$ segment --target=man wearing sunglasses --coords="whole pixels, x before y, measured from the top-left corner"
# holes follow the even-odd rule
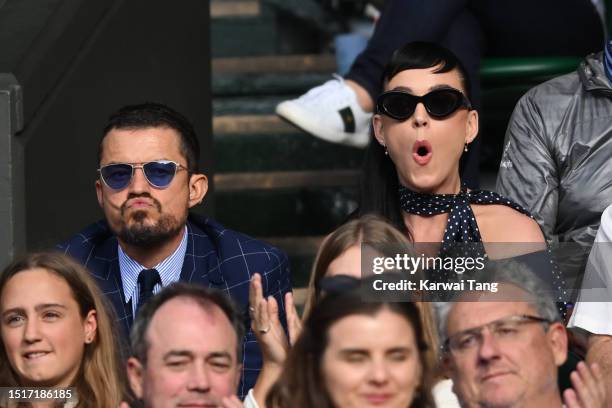
[[[524,266],[513,260],[495,264],[488,264],[486,275],[491,281],[498,283],[498,292],[464,292],[455,297],[455,301],[442,304],[438,309],[438,322],[443,347],[442,356],[444,366],[453,381],[453,389],[464,407],[510,407],[514,408],[541,407],[605,407],[606,391],[602,373],[597,365],[588,366],[581,362],[572,376],[572,388],[560,393],[557,377],[558,369],[566,360],[568,339],[566,331],[550,293],[536,276]]]
[[[264,276],[264,295],[276,295],[278,303],[290,288],[287,257],[284,253],[264,243],[225,228],[210,218],[188,213],[190,209],[202,201],[207,191],[208,179],[198,171],[199,145],[194,129],[187,119],[177,112],[162,104],[147,103],[123,107],[111,116],[104,130],[99,149],[98,177],[95,184],[98,201],[106,220],[94,223],[60,246],[67,253],[80,260],[92,273],[114,307],[123,334],[127,336],[137,310],[154,294],[174,281],[186,281],[220,289],[230,295],[245,309],[248,305],[248,291],[251,274],[256,272]],[[261,356],[253,333],[249,331],[244,339],[243,375],[238,394],[243,395],[253,386],[261,364]],[[248,313],[244,313],[246,327],[250,327]]]

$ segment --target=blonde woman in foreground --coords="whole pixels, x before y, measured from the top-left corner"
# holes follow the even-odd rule
[[[19,403],[0,401],[0,407],[26,406],[37,407],[51,407],[116,408],[126,397],[124,387],[124,371],[119,362],[119,352],[113,331],[113,320],[102,295],[89,273],[79,264],[65,255],[50,252],[29,254],[15,261],[3,270],[0,276],[0,333],[1,337],[0,358],[0,387],[26,387],[75,388],[76,395],[63,401],[58,400],[43,402]]]

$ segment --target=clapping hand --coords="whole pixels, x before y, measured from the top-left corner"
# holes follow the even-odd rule
[[[251,327],[260,345],[264,360],[264,364],[271,364],[280,366],[284,363],[290,345],[294,343],[301,331],[301,321],[296,311],[292,293],[290,292],[285,294],[285,310],[287,321],[289,336],[288,340],[279,318],[279,309],[277,301],[273,296],[269,296],[267,299],[263,297],[263,289],[260,274],[254,274],[251,280],[249,290],[249,310],[251,318]]]
[[[572,389],[564,391],[563,396],[564,402],[567,408],[602,408],[606,406],[606,391],[604,383],[603,375],[599,367],[596,363],[589,365],[581,361],[577,366],[577,370],[571,373],[570,377],[572,384]]]

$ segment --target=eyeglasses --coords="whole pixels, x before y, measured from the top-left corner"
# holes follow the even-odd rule
[[[450,115],[460,108],[465,107],[470,111],[472,108],[471,104],[466,96],[459,90],[452,88],[443,88],[434,90],[422,96],[417,96],[401,90],[393,90],[385,92],[378,97],[377,102],[377,112],[388,116],[399,121],[405,121],[413,115],[418,103],[422,103],[430,116],[437,119],[442,119]]]
[[[506,318],[493,321],[484,325],[457,333],[451,336],[444,342],[443,347],[444,351],[452,353],[456,355],[464,355],[480,347],[483,343],[483,331],[486,327],[497,342],[506,345],[511,346],[513,342],[519,338],[522,326],[529,323],[544,323],[546,330],[548,324],[552,323],[551,321],[540,317],[525,315],[514,315]]]
[[[159,160],[139,164],[125,163],[110,164],[100,167],[98,171],[102,180],[110,189],[117,190],[121,190],[125,188],[130,184],[133,177],[135,169],[142,169],[147,182],[152,186],[159,189],[167,188],[172,181],[177,171],[183,169],[188,169],[175,161]]]

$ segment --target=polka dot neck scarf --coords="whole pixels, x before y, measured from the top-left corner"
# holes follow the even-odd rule
[[[431,216],[445,213],[449,214],[447,225],[444,232],[440,254],[446,256],[486,256],[480,233],[471,205],[476,204],[484,205],[499,204],[508,206],[532,218],[531,214],[520,205],[494,192],[482,190],[467,191],[467,187],[463,186],[458,194],[425,194],[412,191],[406,187],[400,185],[399,192],[401,208],[408,213],[425,216]],[[550,251],[543,253],[528,254],[521,257],[525,259],[530,256],[536,260],[544,256],[546,263],[550,263],[549,278],[544,277],[544,281],[551,282],[551,288],[558,290],[556,297],[562,317],[566,315],[566,302],[561,294],[566,285],[557,264],[552,262]],[[431,271],[438,280],[448,281],[458,277],[445,270]],[[454,247],[456,243],[475,243],[473,245]]]
[[[467,186],[463,186],[458,194],[430,194],[414,192],[401,184],[399,190],[400,204],[401,208],[408,213],[425,216],[430,216],[448,213],[449,215],[442,242],[447,244],[473,242],[483,242],[480,233],[471,205],[476,204],[486,205],[491,204],[500,204],[508,206],[530,217],[530,213],[518,204],[494,192],[482,190],[467,191]]]

